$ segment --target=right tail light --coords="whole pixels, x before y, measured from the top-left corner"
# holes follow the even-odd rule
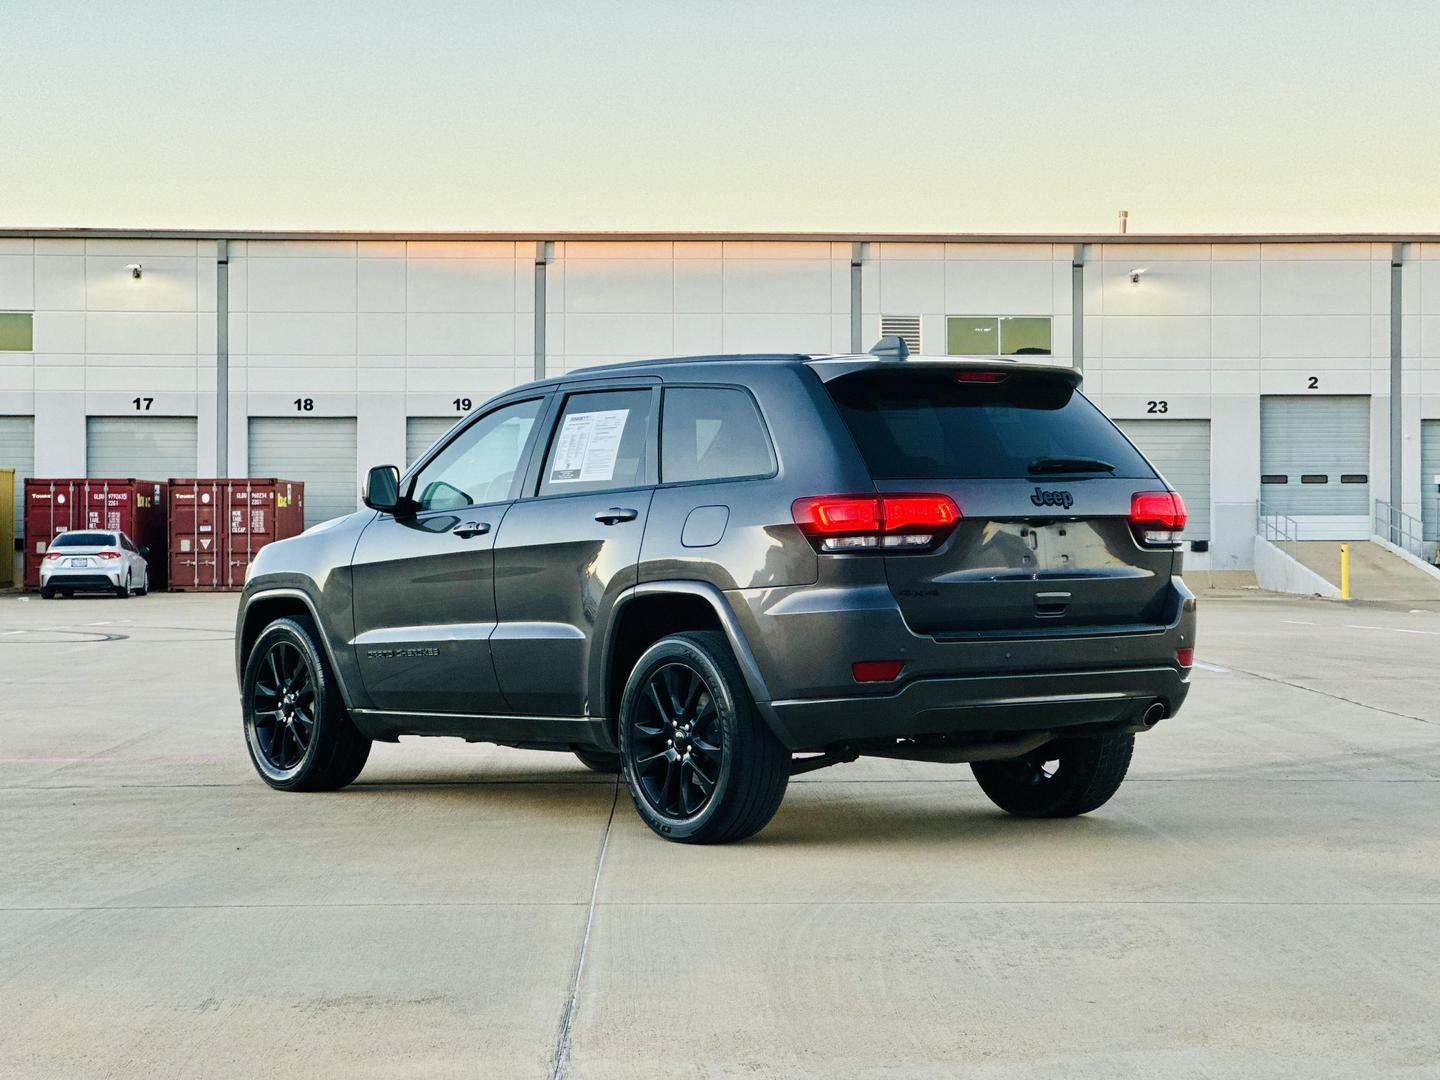
[[[1177,541],[1187,519],[1187,513],[1182,497],[1175,491],[1150,491],[1135,493],[1132,497],[1129,521],[1137,536],[1144,544],[1167,545]]]

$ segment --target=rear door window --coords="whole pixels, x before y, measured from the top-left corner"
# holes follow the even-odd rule
[[[912,370],[860,372],[827,384],[875,479],[937,479],[1032,478],[1031,464],[1047,459],[1092,458],[1114,467],[1102,475],[1150,479],[1156,475],[1143,457],[1093,404],[1061,378],[1019,371],[994,382],[959,382],[956,369],[922,372]]]
[[[753,399],[743,389],[715,387],[676,387],[664,391],[661,434],[661,483],[679,483],[771,475],[775,466],[770,440]]]
[[[539,495],[583,494],[643,486],[647,483],[647,458],[654,393],[650,388],[577,393],[569,394],[553,431],[540,479]]]

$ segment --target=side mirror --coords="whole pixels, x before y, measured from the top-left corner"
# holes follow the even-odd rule
[[[147,546],[140,546],[138,549],[138,554],[143,558],[148,558],[151,549]]]
[[[399,491],[400,474],[398,468],[392,464],[372,467],[368,473],[362,498],[365,505],[371,509],[384,512],[394,513],[400,508],[402,500]]]

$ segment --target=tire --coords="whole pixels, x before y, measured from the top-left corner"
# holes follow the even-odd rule
[[[348,714],[315,629],[308,619],[296,617],[274,620],[259,635],[247,661],[242,686],[243,727],[247,748],[257,773],[270,787],[287,791],[331,791],[345,787],[361,774],[372,743],[357,730]]]
[[[136,590],[136,595],[141,597],[149,595],[149,588],[148,569],[143,580],[143,586]]]
[[[52,599],[56,596],[57,590],[54,588],[46,586],[40,589],[40,595],[42,599]]]
[[[127,573],[126,580],[124,584],[115,588],[115,595],[120,599],[128,599],[132,594],[132,586],[131,575]]]
[[[723,634],[695,630],[667,637],[647,648],[631,672],[622,697],[619,720],[619,740],[624,778],[638,814],[653,831],[668,840],[685,843],[727,843],[753,836],[771,820],[781,804],[788,782],[791,756],[760,716]],[[660,701],[668,695],[668,710]]]
[[[576,758],[592,771],[603,774],[615,774],[621,772],[620,756],[616,753],[611,753],[587,747],[572,746],[571,749]]]
[[[971,770],[983,791],[999,808],[1019,817],[1040,818],[1072,817],[1091,812],[1110,800],[1124,779],[1133,754],[1134,734],[1125,732],[1055,740],[1018,759],[972,762]]]

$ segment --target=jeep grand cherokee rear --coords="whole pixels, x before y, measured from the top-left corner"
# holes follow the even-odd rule
[[[762,665],[770,676],[774,724],[788,746],[820,752],[817,763],[861,754],[969,763],[988,795],[1014,814],[1054,816],[1087,812],[1104,802],[1123,780],[1135,734],[1178,710],[1186,695],[1194,645],[1194,599],[1180,578],[1184,503],[1126,438],[1078,390],[1079,375],[1069,369],[1018,363],[937,362],[863,363],[839,359],[811,363],[868,473],[868,488],[798,498],[792,516],[819,556],[819,580],[810,588],[738,592],[746,625],[764,645]]]

